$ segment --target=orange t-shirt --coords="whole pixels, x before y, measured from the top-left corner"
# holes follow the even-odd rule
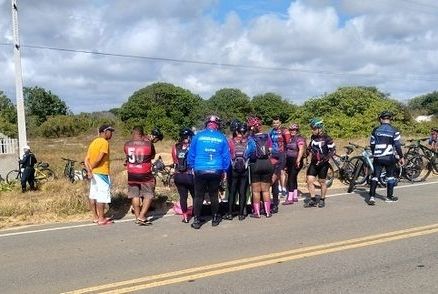
[[[109,142],[103,138],[98,138],[94,139],[89,146],[87,153],[87,157],[89,158],[89,162],[92,163],[96,161],[98,157],[101,152],[105,154],[97,167],[93,168],[92,172],[98,174],[103,174],[108,175],[110,171],[110,167],[109,154],[110,154],[109,147]]]

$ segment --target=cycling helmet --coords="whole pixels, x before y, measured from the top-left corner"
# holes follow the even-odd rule
[[[295,123],[292,123],[289,127],[290,130],[299,130],[299,125]]]
[[[180,132],[179,135],[181,139],[190,138],[194,135],[193,131],[191,129],[187,128],[183,128]]]
[[[261,120],[257,117],[250,117],[247,119],[247,123],[248,127],[260,126],[262,125]]]
[[[240,124],[239,120],[235,119],[231,121],[230,124],[230,132],[234,133],[235,132],[238,130]]]
[[[393,115],[393,113],[389,111],[382,111],[384,112],[380,113],[379,118],[382,119],[392,119]]]
[[[207,126],[208,123],[216,123],[219,128],[221,125],[221,121],[219,117],[215,115],[209,115],[206,120],[205,122],[205,126]]]
[[[245,123],[239,123],[239,125],[236,131],[241,134],[245,134],[248,130],[248,125]]]
[[[162,132],[161,132],[159,128],[156,127],[152,130],[151,135],[152,135],[156,138],[161,141],[162,139],[163,141],[164,136]]]
[[[320,129],[324,127],[323,122],[324,121],[318,118],[312,118],[309,122],[311,127],[314,128],[318,128]]]

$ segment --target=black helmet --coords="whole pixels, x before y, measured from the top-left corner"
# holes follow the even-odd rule
[[[194,134],[192,130],[188,128],[183,128],[180,132],[180,134],[179,132],[180,139],[191,138]]]
[[[230,124],[230,131],[233,133],[237,131],[240,124],[239,120],[235,119],[231,121]]]
[[[433,127],[432,126],[431,131],[438,132],[438,128],[437,127]]]
[[[379,118],[382,119],[392,119],[393,115],[393,113],[389,111],[386,110],[384,111],[381,113],[380,112]]]
[[[236,131],[241,134],[245,134],[248,130],[248,125],[245,123],[240,123]]]
[[[161,132],[159,128],[156,127],[152,130],[151,135],[152,135],[156,138],[161,141],[162,139],[163,141],[164,136],[162,132]]]

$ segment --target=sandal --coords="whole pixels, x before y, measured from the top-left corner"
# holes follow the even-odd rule
[[[146,220],[139,219],[138,218],[136,223],[141,226],[148,226],[152,225],[152,222],[146,219]]]

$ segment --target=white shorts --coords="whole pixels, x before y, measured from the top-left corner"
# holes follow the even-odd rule
[[[111,203],[111,197],[110,192],[111,182],[109,176],[110,175],[97,174],[93,174],[90,185],[90,191],[89,198],[95,200],[99,203]]]

